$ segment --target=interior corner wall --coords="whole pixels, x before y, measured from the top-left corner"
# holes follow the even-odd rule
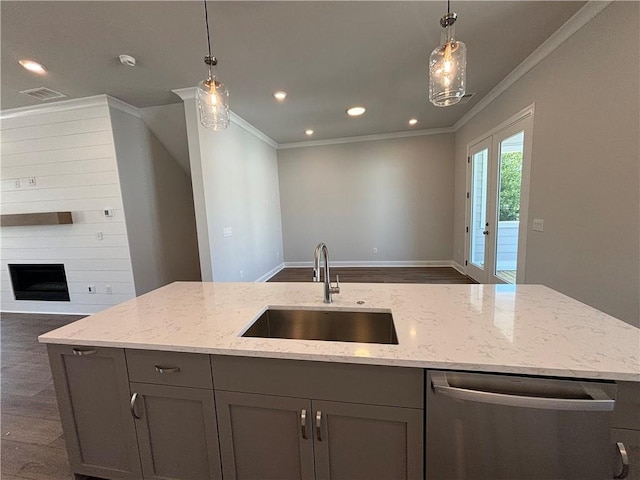
[[[312,262],[315,245],[321,241],[327,243],[332,261],[355,262],[374,265],[378,262],[407,263],[452,261],[453,173],[454,134],[440,134],[382,140],[286,149],[278,150],[285,258],[286,262]]]
[[[469,143],[534,102],[535,108],[528,219],[544,219],[544,232],[533,232],[530,222],[527,237],[525,282],[546,285],[636,326],[640,326],[640,149],[639,145],[640,117],[640,61],[639,2],[614,2],[519,80],[456,133],[454,259],[462,265],[465,240],[466,149]]]
[[[201,277],[200,273],[192,191],[189,177],[146,126],[142,119],[111,107],[110,114],[126,220],[136,293],[140,295],[174,281],[198,281]]]
[[[201,248],[207,244],[210,257],[211,281],[257,281],[276,271],[282,263],[282,233],[277,155],[276,149],[232,121],[226,131],[216,132],[206,129],[199,123],[195,100],[187,98],[185,105],[192,177],[194,185],[194,200],[198,217],[198,235]],[[231,235],[225,236],[224,229],[230,229]]]

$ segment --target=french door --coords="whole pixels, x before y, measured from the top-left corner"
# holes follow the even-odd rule
[[[468,147],[467,188],[466,267],[467,275],[481,283],[522,283],[524,279],[528,196],[533,110],[528,109],[483,138]]]

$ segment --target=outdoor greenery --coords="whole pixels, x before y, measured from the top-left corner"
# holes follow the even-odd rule
[[[499,221],[515,221],[519,220],[520,196],[522,169],[522,152],[510,152],[501,154],[500,170],[501,169],[500,198]]]

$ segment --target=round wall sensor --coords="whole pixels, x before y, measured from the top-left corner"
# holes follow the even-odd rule
[[[124,54],[119,56],[120,63],[126,66],[132,67],[136,65],[136,59],[133,57],[129,55]]]

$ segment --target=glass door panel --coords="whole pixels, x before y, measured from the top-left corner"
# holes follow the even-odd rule
[[[471,200],[470,250],[470,262],[475,266],[484,270],[485,260],[485,242],[487,199],[488,163],[489,149],[485,148],[471,157],[472,176],[471,183],[472,187],[470,192]]]
[[[491,179],[491,159],[493,147],[490,137],[470,147],[469,152],[468,204],[467,253],[467,275],[480,283],[486,283],[486,279],[492,271],[491,264],[491,259],[488,255],[491,251],[487,248],[488,236],[488,215],[491,199],[489,195]]]
[[[496,237],[496,250],[494,270],[494,275],[506,283],[516,283],[516,278],[518,254],[518,245],[520,221],[520,203],[522,183],[522,172],[524,148],[524,131],[521,131],[499,142],[498,174],[498,202]]]

